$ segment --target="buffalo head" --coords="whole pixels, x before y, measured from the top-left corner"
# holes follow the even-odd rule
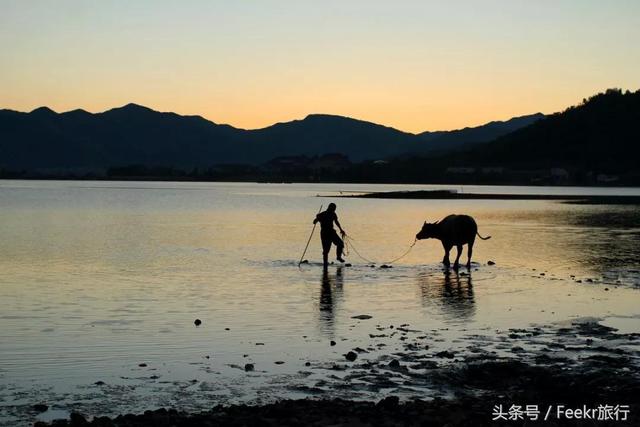
[[[437,234],[438,230],[438,220],[434,223],[428,223],[425,221],[423,225],[421,230],[416,234],[416,239],[419,240],[430,238],[435,238]]]

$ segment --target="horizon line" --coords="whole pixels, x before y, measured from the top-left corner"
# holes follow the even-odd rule
[[[1,108],[0,110],[11,111],[26,114],[30,114],[41,109],[46,109],[58,115],[66,114],[78,111],[93,115],[102,114],[114,110],[119,110],[128,107],[138,107],[162,114],[174,114],[183,117],[198,117],[213,124],[221,126],[228,126],[238,130],[249,131],[263,130],[276,125],[302,121],[312,116],[327,116],[344,118],[357,121],[364,122],[392,129],[404,133],[414,135],[419,135],[424,133],[447,132],[453,132],[485,126],[492,123],[503,123],[514,119],[536,115],[548,116],[557,112],[545,113],[539,111],[527,114],[515,115],[505,119],[496,119],[477,124],[449,129],[423,130],[419,132],[413,132],[400,129],[396,127],[359,118],[331,113],[308,113],[301,118],[295,118],[288,120],[274,122],[267,126],[252,128],[247,128],[235,126],[229,123],[221,123],[199,114],[183,114],[173,111],[161,111],[145,105],[134,102],[129,102],[121,106],[109,108],[101,111],[90,111],[80,107],[64,111],[58,111],[46,105],[42,105],[34,108],[29,111],[24,111],[8,108]]]

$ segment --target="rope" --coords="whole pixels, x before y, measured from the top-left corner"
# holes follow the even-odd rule
[[[370,264],[375,264],[375,262],[368,259],[361,255],[357,249],[352,243],[353,239],[352,239],[347,235],[345,235],[345,249],[347,249],[347,254],[349,250],[349,246],[355,252],[357,256],[366,262]]]
[[[347,235],[345,235],[345,249],[351,248],[355,252],[357,256],[366,262],[371,264],[375,264],[377,263],[361,255],[353,243],[354,239]],[[404,253],[398,257],[392,260],[387,262],[380,263],[378,264],[388,265],[392,264],[407,256],[411,251],[416,244],[418,239],[414,239],[414,241]]]
[[[312,230],[307,242],[304,250],[300,259],[299,264],[298,262],[298,266],[299,268],[303,260],[309,245],[315,230],[317,223],[314,223]],[[319,210],[319,214],[322,210],[323,205],[321,205]]]

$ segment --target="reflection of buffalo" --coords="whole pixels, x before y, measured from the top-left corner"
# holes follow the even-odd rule
[[[445,252],[443,262],[447,268],[450,264],[449,257],[449,252],[453,246],[457,246],[457,255],[454,264],[454,269],[458,268],[463,244],[468,244],[468,255],[467,268],[470,268],[473,247],[476,235],[485,241],[492,236],[483,237],[478,234],[476,221],[470,216],[466,215],[450,215],[439,221],[432,223],[425,222],[421,230],[416,236],[418,240],[430,238],[434,238],[438,239],[442,242]]]
[[[471,273],[461,277],[457,272],[453,272],[445,271],[444,275],[434,274],[431,272],[426,272],[418,273],[417,278],[418,284],[420,288],[422,303],[425,307],[436,308],[445,318],[462,322],[473,318],[476,310],[475,305],[475,301]]]

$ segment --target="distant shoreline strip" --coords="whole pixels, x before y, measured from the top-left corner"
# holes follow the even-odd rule
[[[364,198],[385,199],[414,199],[437,200],[551,200],[560,201],[573,204],[612,204],[633,205],[640,204],[640,196],[625,196],[617,195],[613,196],[605,195],[564,195],[516,194],[494,194],[460,193],[454,191],[444,190],[421,190],[419,191],[366,192],[359,194],[346,194],[318,195],[318,197]]]

